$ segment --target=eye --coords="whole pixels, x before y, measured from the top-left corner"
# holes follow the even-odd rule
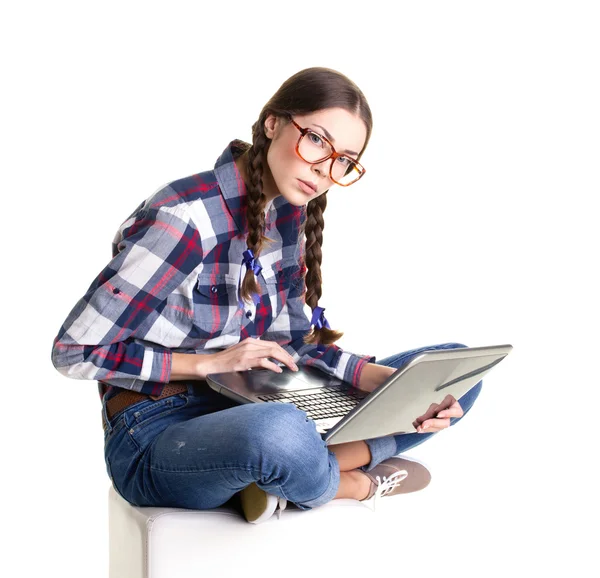
[[[311,131],[311,132],[308,133],[308,135],[311,140],[312,144],[323,147],[324,143],[324,141],[315,133]]]
[[[354,163],[350,158],[341,156],[336,159],[343,162],[342,163],[342,164],[348,167],[354,164]]]

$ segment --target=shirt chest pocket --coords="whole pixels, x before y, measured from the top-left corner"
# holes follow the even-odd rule
[[[220,335],[227,330],[235,316],[238,306],[238,279],[228,274],[200,273],[197,278],[193,291],[194,323],[199,333],[201,338],[211,338]]]
[[[289,259],[284,261],[280,261],[270,266],[263,268],[262,272],[264,280],[274,311],[275,316],[280,312],[286,302],[293,279],[293,273],[297,268],[298,264],[294,259]],[[296,284],[299,281],[295,279]]]

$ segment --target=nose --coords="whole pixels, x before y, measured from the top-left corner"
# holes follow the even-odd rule
[[[312,167],[313,171],[315,171],[322,177],[328,177],[328,164],[332,161],[329,159],[327,159],[319,163],[313,164]]]

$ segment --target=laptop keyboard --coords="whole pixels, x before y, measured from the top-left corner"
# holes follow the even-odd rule
[[[309,394],[297,392],[285,392],[258,396],[259,400],[287,403],[292,403],[299,409],[306,412],[309,418],[314,420],[338,417],[343,417],[357,405],[369,393],[357,391],[349,391],[347,386],[331,386],[316,393]]]

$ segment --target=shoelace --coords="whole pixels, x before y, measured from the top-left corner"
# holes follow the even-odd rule
[[[278,504],[279,508],[276,510],[277,518],[279,519],[284,509],[285,511],[287,504],[287,500],[283,498],[279,497],[278,500]]]
[[[378,486],[373,496],[367,500],[361,501],[368,507],[372,506],[372,511],[375,511],[380,498],[389,494],[408,476],[407,470],[398,470],[387,477],[385,476],[375,476]]]

